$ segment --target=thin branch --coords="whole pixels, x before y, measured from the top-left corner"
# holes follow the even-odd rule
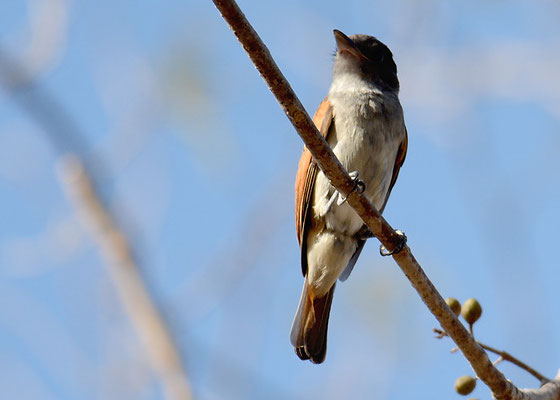
[[[285,78],[275,63],[266,47],[233,0],[212,0],[225,19],[273,93],[324,174],[328,177],[332,185],[347,198],[349,203],[364,221],[370,230],[389,251],[394,250],[400,238],[366,197],[353,190],[353,182],[326,142],[319,133]],[[545,398],[543,397],[529,397],[518,389],[496,368],[492,364],[487,354],[478,344],[456,317],[415,259],[407,245],[403,250],[392,256],[432,313],[461,350],[481,380],[488,385],[495,398],[499,400]],[[546,384],[555,386],[555,397],[546,397],[552,399],[560,399],[560,383]]]
[[[552,381],[528,365],[513,356],[507,352],[496,349],[490,346],[484,344],[478,341],[479,345],[486,350],[491,352],[497,355],[502,359],[508,361],[521,368],[525,370],[536,378],[540,381],[541,385],[543,385]]]
[[[513,356],[509,353],[504,351],[498,350],[479,341],[477,342],[480,346],[486,350],[491,352],[499,356],[499,359],[492,364],[496,365],[504,360],[510,362],[524,370],[533,376],[540,381],[541,385],[543,385],[552,381],[528,365]],[[446,332],[440,329],[434,328],[434,332],[438,334],[436,338],[440,339],[447,336]]]
[[[494,362],[493,360],[493,365],[496,366],[505,360],[501,357],[497,358]]]

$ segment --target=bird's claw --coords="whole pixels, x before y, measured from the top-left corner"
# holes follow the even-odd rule
[[[356,191],[361,194],[365,191],[365,183],[362,181],[358,179],[359,174],[358,171],[353,171],[349,173],[349,175],[352,179],[354,183],[354,184],[353,188],[349,194],[349,196],[352,192]],[[347,201],[347,197],[343,197],[339,192],[337,203],[339,206],[345,202]]]
[[[380,252],[381,256],[390,256],[398,253],[406,246],[407,240],[405,233],[399,230],[396,230],[395,233],[397,233],[399,239],[394,248],[392,251],[388,251],[387,248],[383,245],[380,246]]]
[[[324,217],[328,213],[335,202],[336,201],[337,206],[339,206],[346,202],[347,198],[342,195],[339,191],[335,189],[333,193],[327,202],[324,206],[320,208],[319,215],[320,217]],[[354,182],[354,186],[350,194],[354,191],[358,191],[358,193],[363,193],[365,189],[365,185],[364,182],[358,179],[358,174],[357,170],[349,173],[349,177],[350,176]]]

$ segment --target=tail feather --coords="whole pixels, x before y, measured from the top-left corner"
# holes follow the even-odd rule
[[[326,354],[327,335],[329,315],[335,288],[335,284],[323,297],[315,297],[309,287],[306,279],[303,289],[298,309],[292,327],[290,338],[292,344],[295,348],[296,353],[300,359],[305,360],[309,359],[314,363],[318,364],[324,361]]]

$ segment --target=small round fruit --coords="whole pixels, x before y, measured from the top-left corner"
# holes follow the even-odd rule
[[[454,386],[457,393],[458,393],[465,396],[469,394],[475,389],[476,385],[476,380],[474,377],[468,376],[462,376],[457,379]]]
[[[480,317],[482,313],[482,309],[480,304],[475,298],[471,298],[466,300],[463,304],[461,312],[464,319],[472,326]]]
[[[447,304],[455,314],[457,316],[459,316],[461,312],[461,306],[460,302],[457,299],[450,297],[445,300]]]

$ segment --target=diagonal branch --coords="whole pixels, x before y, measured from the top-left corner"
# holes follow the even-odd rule
[[[550,382],[550,380],[530,366],[516,358],[507,352],[499,350],[485,344],[478,342],[480,346],[484,349],[500,356],[501,359],[508,361],[519,367],[523,369],[532,375],[536,378],[543,384]]]
[[[275,63],[266,47],[233,0],[212,0],[225,19],[273,93],[321,169],[336,189],[348,198],[348,202],[362,218],[370,230],[389,251],[395,249],[400,238],[366,197],[353,190],[353,181],[344,169],[326,142],[319,133],[285,78]],[[488,385],[497,400],[524,399],[560,399],[560,382],[552,382],[535,391],[522,391],[517,388],[496,368],[492,364],[487,354],[459,321],[417,262],[408,246],[393,257],[429,309],[460,349],[482,381]],[[548,391],[543,398],[544,391],[545,387]]]

